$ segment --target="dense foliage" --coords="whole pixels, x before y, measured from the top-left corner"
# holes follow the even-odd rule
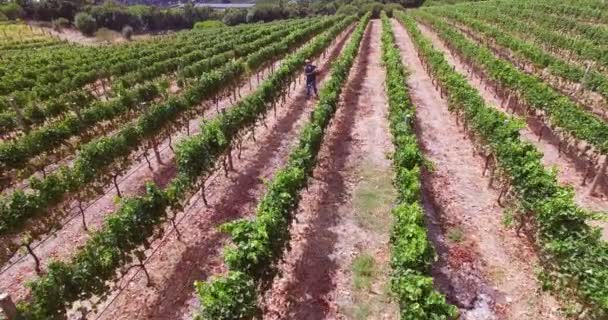
[[[549,29],[530,27],[529,23],[514,21],[510,19],[500,23],[492,18],[497,9],[490,7],[483,7],[471,6],[469,7],[452,7],[448,10],[443,9],[431,11],[435,14],[447,17],[451,20],[461,23],[469,27],[500,45],[511,50],[520,56],[532,62],[539,72],[546,69],[552,74],[575,83],[579,83],[586,89],[596,92],[604,97],[604,99],[608,99],[608,76],[594,68],[588,69],[580,64],[562,59],[545,50],[535,42],[523,40],[511,32],[515,29],[521,32],[525,32],[534,39],[546,39],[544,34],[557,27],[564,25],[563,19],[530,11],[519,11],[519,15],[528,15],[538,21],[544,17],[551,22]],[[608,40],[608,31],[594,26],[572,21],[565,26],[580,29],[581,35],[589,34],[589,40],[604,38]],[[502,12],[506,11],[513,14],[517,14],[515,10],[499,7]],[[561,39],[567,37],[560,34]],[[572,43],[572,47],[577,45]]]
[[[357,14],[362,15],[369,11],[374,11],[374,17],[378,17],[384,6],[390,4],[386,9],[390,13],[394,8],[415,7],[420,6],[424,0],[335,0],[329,1],[323,0],[301,1],[269,0],[259,0],[252,8],[246,9],[230,8],[224,11],[214,10],[208,7],[194,5],[190,2],[184,2],[181,7],[167,8],[145,5],[124,5],[125,1],[106,0],[102,1],[77,0],[72,1],[36,0],[19,0],[11,5],[10,18],[25,18],[50,21],[62,17],[72,21],[78,12],[85,12],[91,15],[99,28],[106,28],[120,32],[124,26],[129,25],[137,32],[190,28],[198,21],[213,20],[221,20],[228,25],[234,25],[242,23],[265,22],[283,19],[322,15],[330,15],[338,13],[346,15]],[[87,34],[91,34],[87,29]]]
[[[506,61],[497,57],[484,45],[479,45],[473,42],[441,20],[431,15],[421,12],[419,15],[433,24],[443,38],[447,39],[448,44],[496,83],[497,91],[517,95],[518,100],[523,102],[532,113],[546,122],[563,137],[586,142],[590,145],[589,153],[598,154],[608,154],[608,124],[599,117],[554,89],[536,76],[528,74]]]
[[[382,14],[383,31],[382,36],[382,56],[386,73],[385,85],[389,102],[389,121],[395,149],[392,159],[396,175],[394,183],[398,192],[397,203],[392,210],[394,220],[390,237],[391,247],[391,290],[397,297],[400,307],[401,319],[421,320],[426,319],[454,319],[458,309],[446,303],[445,297],[434,289],[432,277],[430,276],[431,266],[435,259],[435,254],[427,236],[422,205],[420,172],[424,164],[424,158],[419,148],[414,128],[415,111],[408,94],[406,81],[407,73],[401,61],[400,51],[396,46],[391,24],[386,14]]]

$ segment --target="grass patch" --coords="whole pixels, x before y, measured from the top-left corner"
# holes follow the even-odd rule
[[[505,210],[505,211],[502,217],[502,225],[508,228],[512,227],[514,224],[514,214],[512,210]]]
[[[387,232],[390,230],[391,220],[390,210],[395,200],[396,194],[394,187],[392,183],[393,179],[391,170],[385,171],[378,170],[370,165],[363,165],[359,172],[361,179],[355,188],[353,196],[353,203],[356,211],[355,215],[359,224],[364,228],[381,232]]]
[[[464,238],[464,234],[462,230],[461,229],[457,227],[452,227],[454,228],[449,229],[447,233],[447,236],[450,241],[457,243],[461,242]]]
[[[367,303],[362,303],[354,306],[353,310],[352,315],[355,320],[364,320],[369,318],[371,312],[370,307]]]
[[[94,35],[97,40],[101,42],[109,43],[113,43],[114,42],[118,39],[122,37],[122,35],[118,32],[105,28],[101,28],[96,31]]]
[[[355,288],[359,290],[370,290],[372,285],[374,276],[376,272],[376,263],[374,257],[366,253],[362,253],[355,258],[353,262],[352,267],[354,283]]]

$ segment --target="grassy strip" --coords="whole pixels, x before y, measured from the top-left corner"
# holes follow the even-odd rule
[[[179,211],[189,195],[197,191],[208,175],[216,169],[216,164],[223,155],[230,152],[232,142],[245,130],[250,127],[269,110],[271,105],[283,97],[285,91],[292,83],[294,75],[299,71],[306,58],[311,58],[321,53],[337,35],[353,21],[352,17],[343,19],[324,33],[287,58],[280,68],[261,84],[257,90],[229,110],[203,125],[200,134],[185,140],[177,146],[176,153],[178,168],[178,175],[163,192],[153,185],[148,184],[146,195],[123,199],[116,213],[110,215],[101,229],[93,233],[83,248],[78,251],[70,262],[51,262],[45,275],[28,284],[32,291],[31,296],[18,306],[22,319],[63,319],[74,301],[88,299],[94,296],[105,297],[111,281],[116,280],[120,275],[116,269],[133,261],[135,256],[140,264],[145,260],[144,249],[149,247],[149,238],[154,235],[160,235],[159,225],[168,219],[168,209]]]
[[[407,73],[401,61],[400,52],[395,43],[395,38],[388,17],[383,12],[382,17],[383,32],[382,37],[382,56],[386,72],[386,88],[389,101],[389,119],[395,152],[393,156],[393,166],[396,173],[395,185],[398,191],[397,205],[392,209],[394,220],[390,239],[391,245],[391,289],[398,299],[400,305],[401,319],[453,319],[457,314],[457,308],[445,302],[445,297],[434,289],[433,280],[430,276],[431,265],[435,260],[435,253],[427,238],[427,233],[421,201],[420,167],[424,165],[424,159],[418,146],[414,128],[415,109],[410,100],[406,83]]]
[[[423,36],[417,27],[415,22],[409,15],[399,14],[399,18],[407,28],[427,69],[442,87],[442,91],[447,93],[450,109],[462,118],[466,129],[475,134],[488,153],[496,159],[496,164],[511,188],[510,194],[519,201],[517,209],[519,223],[531,228],[543,269],[539,276],[544,289],[552,289],[562,297],[565,302],[579,302],[579,307],[569,310],[580,314],[582,318],[605,319],[608,315],[608,270],[604,267],[608,262],[608,245],[600,240],[599,230],[589,227],[585,221],[590,215],[574,203],[574,194],[571,188],[564,188],[558,184],[555,172],[545,170],[541,161],[542,155],[533,145],[521,141],[519,131],[523,125],[494,108],[487,106],[477,90],[472,87],[464,76],[454,71],[441,52],[435,49],[430,41]]]
[[[299,193],[305,186],[314,168],[326,128],[337,108],[341,91],[356,56],[370,17],[368,12],[360,21],[349,43],[332,66],[329,79],[320,92],[320,100],[312,114],[310,122],[304,127],[296,147],[292,152],[286,165],[276,173],[256,210],[256,218],[252,220],[241,220],[223,225],[222,229],[230,234],[234,245],[225,251],[225,260],[230,270],[227,275],[217,277],[208,282],[199,282],[195,284],[200,298],[202,307],[197,319],[251,319],[259,312],[256,303],[256,285],[261,285],[271,274],[273,264],[280,258],[289,239],[289,228],[299,201]]]

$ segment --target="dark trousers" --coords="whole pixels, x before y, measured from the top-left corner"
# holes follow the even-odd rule
[[[308,80],[306,86],[306,94],[308,98],[311,94],[311,90],[314,90],[315,95],[319,94],[317,92],[316,80]]]

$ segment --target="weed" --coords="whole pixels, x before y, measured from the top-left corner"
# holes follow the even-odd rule
[[[362,253],[357,256],[354,260],[352,266],[353,275],[354,283],[355,288],[361,290],[369,290],[371,287],[375,273],[375,262],[374,257],[366,253]]]
[[[370,311],[370,306],[366,303],[361,303],[356,305],[355,306],[353,312],[353,318],[356,320],[364,320],[369,318],[371,310]]]
[[[447,234],[448,239],[452,241],[457,243],[462,241],[464,237],[464,233],[463,232],[460,228],[456,227],[454,227],[450,229]]]
[[[388,233],[391,223],[390,209],[394,202],[395,196],[395,190],[392,183],[393,179],[391,172],[377,170],[377,169],[370,165],[365,165],[360,168],[360,173],[362,177],[361,181],[354,190],[353,201],[356,211],[356,216],[360,225],[365,228]]]
[[[506,227],[512,227],[514,223],[514,212],[511,210],[505,210],[505,211],[502,218],[502,224]]]

